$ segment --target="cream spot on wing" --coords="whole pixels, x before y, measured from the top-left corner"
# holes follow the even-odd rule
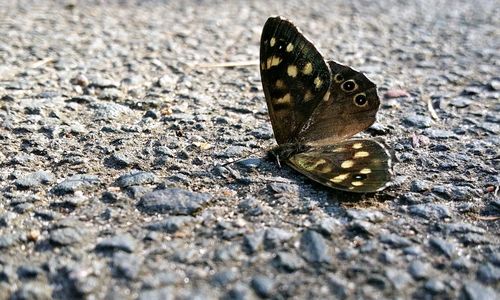
[[[289,52],[293,51],[294,47],[295,46],[291,43],[289,43],[286,48],[286,51]]]
[[[312,73],[313,69],[313,67],[311,63],[310,62],[306,63],[306,64],[302,70],[302,73],[306,75],[308,75]]]
[[[275,45],[276,41],[276,40],[273,36],[270,41],[270,46],[273,47]]]
[[[314,98],[314,94],[309,90],[307,90],[304,96],[304,101],[307,102],[313,99]]]
[[[352,184],[350,185],[357,186],[362,186],[364,183],[360,181],[354,181],[350,183]]]
[[[364,168],[358,173],[363,174],[369,174],[373,171],[369,168]]]
[[[325,94],[323,98],[323,102],[324,100],[325,102],[329,100],[330,96],[330,91],[328,90]]]
[[[361,149],[363,147],[362,143],[354,143],[352,147],[354,149]]]
[[[335,183],[340,183],[342,182],[349,177],[349,173],[345,173],[347,174],[342,174],[335,177],[329,180]]]
[[[261,70],[265,70],[266,65],[265,62],[262,62],[261,65]]]
[[[354,158],[360,158],[367,157],[369,156],[369,152],[365,151],[359,151],[354,154]]]
[[[337,147],[333,149],[332,152],[345,152],[345,148],[343,147]]]
[[[314,82],[316,89],[319,89],[321,87],[322,83],[322,81],[319,76],[315,78],[314,81]]]
[[[285,89],[286,87],[286,85],[283,80],[279,79],[278,79],[275,84],[275,87],[278,89]]]
[[[310,161],[306,163],[303,163],[301,164],[303,168],[307,169],[309,171],[315,170],[317,169],[319,165],[325,164],[327,163],[326,160],[321,158],[313,162]]]
[[[277,104],[290,104],[291,102],[291,97],[290,93],[285,94],[282,98],[278,98],[274,100],[274,103]]]
[[[291,65],[289,66],[288,66],[287,70],[287,74],[291,77],[296,77],[297,73],[297,67],[295,65]]]
[[[267,69],[272,68],[270,67],[276,66],[280,64],[282,60],[280,57],[274,56],[272,56],[267,59]]]
[[[341,167],[345,169],[350,168],[354,165],[354,162],[351,160],[348,160],[344,161],[341,165]]]

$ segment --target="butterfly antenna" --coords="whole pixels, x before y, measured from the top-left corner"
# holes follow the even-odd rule
[[[246,159],[255,154],[269,151],[265,149],[258,149],[258,150],[251,152],[248,154],[242,157],[232,161],[226,163],[221,166],[225,167],[228,166],[228,165],[236,163]]]

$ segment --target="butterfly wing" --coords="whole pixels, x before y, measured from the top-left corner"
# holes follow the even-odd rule
[[[384,189],[391,176],[391,159],[389,153],[384,145],[374,140],[353,139],[336,144],[315,148],[310,150],[292,155],[287,162],[291,167],[313,180],[332,188],[353,192],[367,193],[368,192],[374,192]]]
[[[270,17],[264,26],[261,38],[260,51],[260,68],[263,87],[274,134],[278,144],[290,142],[296,137],[298,132],[309,118],[314,110],[322,100],[329,89],[331,78],[328,65],[314,45],[289,21],[280,17]]]
[[[376,114],[380,104],[375,84],[368,79],[365,75],[347,66],[331,61],[328,62],[332,75],[331,85],[329,91],[329,97],[327,101],[321,101],[312,113],[310,117],[302,127],[298,133],[298,142],[313,146],[319,146],[337,143],[350,137],[364,130],[374,123],[376,119]]]

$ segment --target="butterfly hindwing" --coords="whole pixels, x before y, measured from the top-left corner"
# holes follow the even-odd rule
[[[336,144],[314,148],[303,152],[297,153],[288,158],[287,162],[291,167],[310,178],[325,185],[336,189],[354,192],[375,192],[384,188],[386,184],[390,179],[391,173],[391,158],[385,146],[374,140],[360,139],[353,139]]]
[[[380,103],[376,89],[376,85],[372,82],[363,74],[349,67],[330,60],[328,63],[332,74],[332,81],[329,92],[329,97],[327,101],[322,101],[316,108],[306,123],[301,129],[299,133],[299,142],[315,146],[332,144],[346,139],[364,130],[374,123],[376,119],[376,114]]]
[[[294,138],[328,91],[331,79],[329,68],[323,57],[311,42],[289,21],[280,17],[272,17],[267,20],[262,33],[260,49],[260,66],[262,82],[275,137],[279,144],[290,142]]]

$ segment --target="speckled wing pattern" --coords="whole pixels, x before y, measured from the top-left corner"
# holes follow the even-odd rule
[[[365,193],[378,191],[384,188],[391,176],[390,170],[391,162],[390,156],[384,145],[374,140],[366,139],[351,139],[334,145],[330,145],[314,148],[308,151],[296,153],[289,158],[287,162],[291,167],[310,178],[329,187],[341,190]]]
[[[329,88],[330,82],[330,72],[327,64],[320,53],[311,42],[307,40],[291,22],[280,17],[269,18],[264,27],[261,39],[260,62],[261,78],[275,137],[279,144],[288,143],[296,136],[314,110],[323,99]]]
[[[289,21],[281,17],[272,17],[267,20],[262,33],[260,51],[260,69],[263,88],[275,137],[279,146],[274,152],[291,167],[315,181],[336,189],[362,193],[379,191],[385,187],[391,178],[391,161],[389,152],[384,145],[374,140],[364,139],[348,139],[373,124],[380,104],[375,85],[362,73],[334,61],[326,61],[313,44]]]

